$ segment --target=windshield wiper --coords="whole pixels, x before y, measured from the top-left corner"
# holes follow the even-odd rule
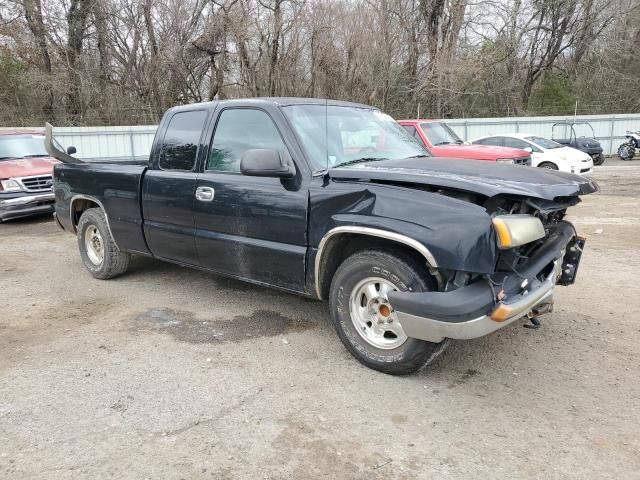
[[[30,158],[41,157],[45,157],[49,155],[45,153],[46,154],[33,154],[25,155],[21,158]]]
[[[446,145],[453,143],[448,141],[444,141],[442,142],[436,143],[435,146]]]
[[[1,160],[16,159],[18,157],[8,156],[2,156],[4,157],[0,157],[0,161]]]
[[[333,168],[352,165],[362,163],[373,161],[379,161],[388,160],[388,158],[374,157],[362,157],[364,158],[360,158],[344,162],[337,165]]]

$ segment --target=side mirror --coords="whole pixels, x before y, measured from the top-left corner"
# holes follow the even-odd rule
[[[288,158],[281,158],[280,153],[275,150],[267,149],[251,149],[244,152],[241,158],[240,167],[242,175],[261,177],[268,177],[291,178],[296,174],[294,163]]]
[[[523,149],[529,153],[533,153],[533,148],[529,146],[528,146]]]
[[[66,150],[67,154],[72,155],[76,153],[77,151],[76,147],[74,146],[68,146]]]

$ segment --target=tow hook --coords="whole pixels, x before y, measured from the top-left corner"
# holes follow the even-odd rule
[[[542,325],[542,321],[539,316],[553,311],[553,303],[545,303],[537,306],[530,312],[527,315],[527,317],[531,323],[527,323],[523,325],[524,328],[535,329],[539,329]]]
[[[542,321],[538,318],[534,316],[528,318],[531,323],[527,323],[523,325],[524,328],[535,329],[539,329],[542,325]]]

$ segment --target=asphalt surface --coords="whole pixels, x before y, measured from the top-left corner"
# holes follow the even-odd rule
[[[155,261],[138,258],[127,275],[110,281],[95,280],[82,268],[74,236],[59,231],[49,218],[21,220],[0,225],[0,478],[262,479],[315,478],[362,479],[464,478],[617,479],[640,478],[640,366],[638,274],[640,270],[640,162],[608,162],[593,174],[603,188],[573,209],[571,217],[588,240],[576,286],[556,289],[556,308],[539,330],[524,329],[519,322],[483,339],[455,343],[427,369],[409,377],[392,377],[364,368],[347,353],[330,326],[326,304]]]

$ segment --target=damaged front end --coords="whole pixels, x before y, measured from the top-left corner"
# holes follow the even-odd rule
[[[597,192],[598,184],[591,179],[570,174],[502,165],[487,168],[479,162],[447,159],[409,159],[398,161],[386,161],[329,170],[328,192],[312,193],[312,218],[321,221],[310,224],[312,234],[334,227],[360,225],[398,233],[418,242],[430,252],[434,262],[425,256],[431,275],[437,280],[437,292],[392,291],[387,298],[406,336],[439,343],[446,338],[469,339],[483,336],[525,316],[533,317],[552,311],[555,284],[567,285],[574,281],[584,244],[572,225],[565,220],[566,210],[580,202],[580,196]],[[317,282],[320,299],[325,284]]]
[[[553,310],[553,291],[556,284],[566,285],[574,283],[585,240],[578,236],[572,224],[564,220],[567,207],[580,201],[576,196],[553,202],[527,199],[499,198],[489,199],[484,206],[492,214],[495,240],[499,248],[494,274],[474,274],[467,272],[440,272],[446,282],[440,292],[393,292],[389,294],[389,300],[407,336],[433,342],[440,342],[446,338],[459,339],[470,339],[480,337],[495,331],[523,317],[536,317]],[[518,222],[511,222],[511,230],[505,226],[504,220],[519,220],[525,227],[521,228]]]

